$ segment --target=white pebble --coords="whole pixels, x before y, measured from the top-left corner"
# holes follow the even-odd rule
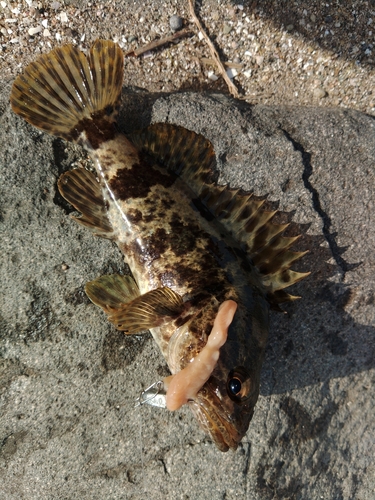
[[[199,31],[198,36],[199,40],[203,40],[204,36],[201,31],[200,33]]]
[[[11,10],[12,13],[16,15],[18,15],[20,12],[21,11],[17,8],[15,8]]]
[[[216,75],[215,74],[213,71],[209,71],[207,74],[208,78],[213,81],[217,81],[218,80],[218,76]]]
[[[44,29],[43,34],[44,37],[50,37],[51,35],[50,31],[48,29]]]
[[[5,7],[6,9],[7,5],[5,1],[1,1],[0,4],[4,9]]]
[[[252,73],[252,70],[250,69],[246,70],[243,73],[243,74],[246,78],[250,78]]]
[[[236,76],[238,75],[238,71],[234,68],[229,68],[226,72],[227,76],[231,79],[232,79]]]
[[[67,22],[68,20],[67,14],[65,12],[61,12],[60,15],[60,21],[63,23]]]
[[[34,36],[36,34],[41,32],[42,31],[42,27],[40,26],[35,27],[29,28],[28,33],[30,36]]]
[[[61,41],[61,37],[62,38],[60,33],[56,33],[56,35],[55,36],[57,41]]]
[[[48,19],[44,19],[41,24],[42,24],[44,28],[47,28],[48,26]]]

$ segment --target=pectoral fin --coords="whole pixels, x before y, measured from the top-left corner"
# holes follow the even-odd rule
[[[137,287],[133,279],[129,276],[111,275],[107,275],[99,278],[87,284],[85,289],[88,296],[92,302],[102,308],[107,315],[109,321],[114,324],[117,329],[123,331],[128,334],[138,333],[142,331],[160,326],[178,317],[184,311],[184,305],[181,296],[167,287],[162,287],[140,295]]]

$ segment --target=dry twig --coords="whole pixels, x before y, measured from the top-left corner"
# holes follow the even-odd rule
[[[233,83],[228,76],[218,54],[213,44],[208,36],[205,32],[197,16],[196,17],[194,6],[195,0],[188,0],[189,3],[190,13],[195,23],[205,39],[208,45],[213,58],[218,68],[220,73],[227,84],[229,90],[233,97],[240,98],[237,89]]]
[[[135,50],[130,51],[125,54],[125,57],[132,56],[138,57],[140,55],[144,53],[152,50],[173,41],[180,38],[191,35],[193,33],[187,29],[185,30],[179,31],[167,37],[155,40],[146,45]]]

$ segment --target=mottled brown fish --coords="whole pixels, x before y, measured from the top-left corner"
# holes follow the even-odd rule
[[[271,223],[275,212],[262,211],[262,202],[247,194],[213,183],[214,154],[211,144],[200,135],[172,124],[155,124],[138,133],[126,136],[118,132],[116,125],[123,79],[123,53],[114,42],[97,40],[87,56],[71,45],[57,48],[30,64],[14,83],[11,95],[13,111],[43,131],[82,145],[89,151],[96,168],[96,175],[83,168],[64,173],[58,181],[59,192],[83,215],[74,219],[97,235],[117,241],[134,276],[105,275],[87,284],[86,291],[90,299],[104,310],[109,320],[119,329],[130,335],[150,329],[173,374],[180,372],[200,353],[206,344],[221,304],[236,304],[224,344],[220,349],[220,357],[209,378],[188,403],[200,424],[221,451],[235,449],[247,431],[259,393],[259,379],[268,335],[270,307],[295,298],[283,290],[307,275],[290,270],[290,265],[305,253],[289,250],[297,238],[281,236],[286,226]]]

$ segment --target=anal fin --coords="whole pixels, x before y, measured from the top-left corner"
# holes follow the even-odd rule
[[[88,228],[96,235],[110,239],[114,237],[112,226],[108,218],[106,205],[102,195],[101,187],[94,174],[83,168],[79,168],[68,172],[61,175],[58,182],[58,188],[62,196],[75,208],[83,214],[78,217],[72,217],[76,222]]]
[[[157,327],[175,319],[184,311],[184,304],[181,296],[169,288],[164,287],[153,290],[142,295],[139,295],[139,290],[133,279],[129,276],[111,275],[106,275],[86,284],[85,289],[86,293],[92,302],[102,308],[107,315],[109,321],[114,324],[117,329],[123,331],[128,334],[134,334],[148,329]]]
[[[128,275],[122,275],[114,274],[112,275],[104,275],[86,284],[85,291],[91,301],[96,305],[100,307],[108,314],[123,307],[124,304],[130,302],[140,296],[139,290],[137,285],[132,277]]]

